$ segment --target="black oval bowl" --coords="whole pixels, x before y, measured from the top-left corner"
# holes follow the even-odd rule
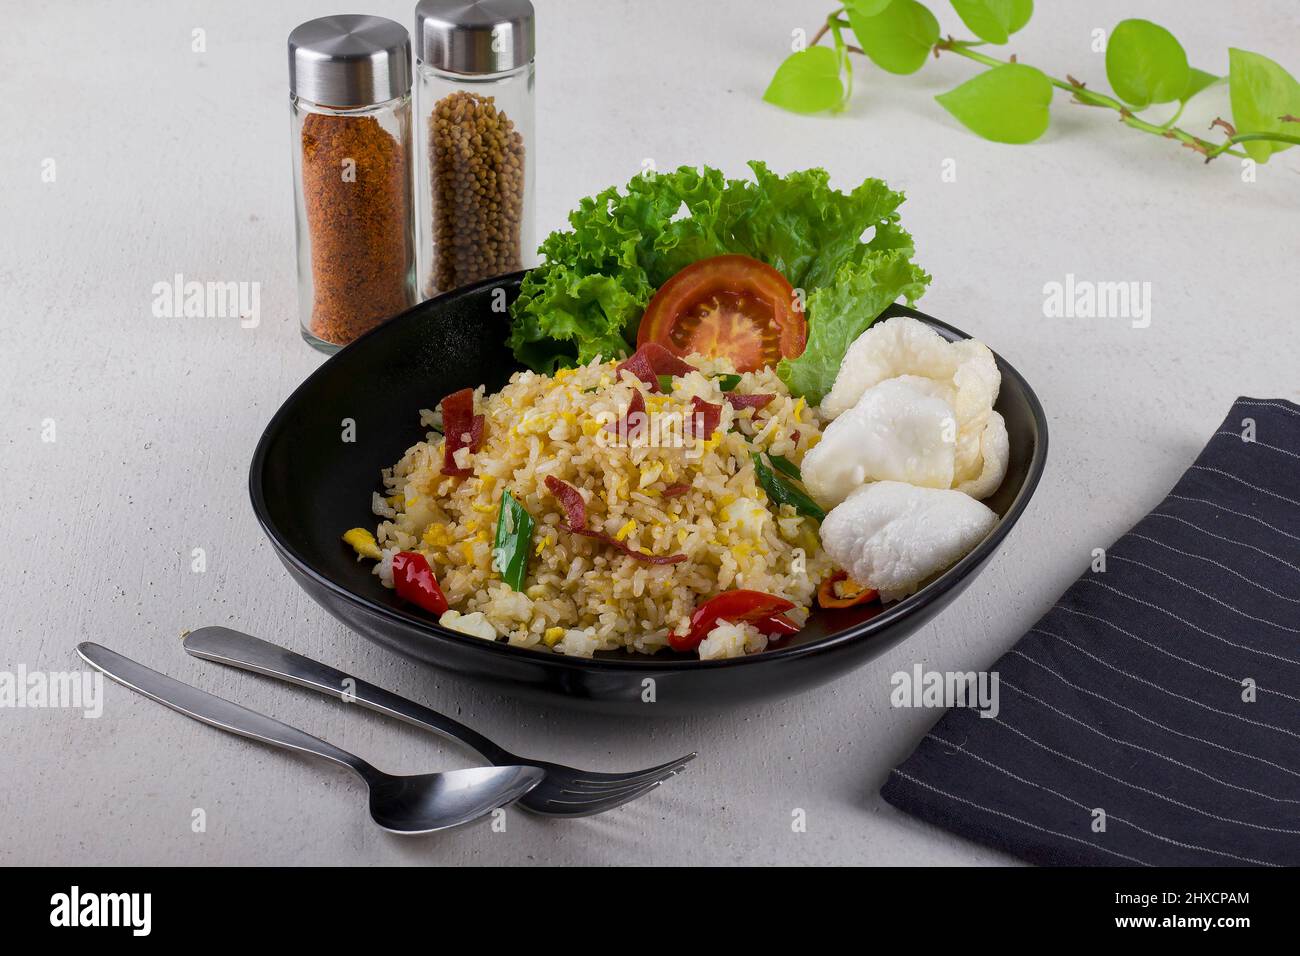
[[[403,313],[334,355],[296,390],[272,418],[255,451],[249,476],[254,512],[287,569],[310,596],[351,629],[370,640],[441,669],[537,699],[643,714],[683,714],[794,694],[847,673],[904,639],[946,606],[976,577],[1024,510],[1044,470],[1048,427],[1039,401],[1019,373],[998,356],[1003,385],[995,408],[1004,416],[1010,439],[1010,466],[1002,487],[986,503],[1001,516],[994,529],[972,552],[907,599],[889,606],[814,611],[804,630],[761,654],[709,662],[665,652],[651,657],[612,651],[588,660],[490,642],[443,628],[422,612],[398,601],[371,573],[372,562],[359,562],[340,536],[348,527],[374,527],[370,495],[381,487],[380,473],[425,435],[417,414],[454,390],[481,385],[498,390],[519,367],[504,343],[509,322],[502,306],[516,296],[522,272],[439,296]],[[892,306],[884,315],[914,315],[951,340],[968,337],[961,331],[906,307]],[[349,426],[355,441],[343,440]]]

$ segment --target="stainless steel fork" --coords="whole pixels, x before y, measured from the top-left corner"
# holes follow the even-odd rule
[[[200,722],[234,734],[301,753],[311,754],[353,770],[367,785],[371,817],[382,828],[400,834],[424,834],[470,822],[512,802],[544,779],[545,774],[534,767],[484,767],[446,772],[400,776],[384,773],[360,758],[296,728],[172,678],[90,641],[77,645],[78,655],[110,678],[152,700]]]
[[[326,665],[255,637],[225,627],[213,626],[198,629],[185,636],[184,647],[190,655],[274,677],[395,717],[470,747],[496,766],[533,766],[546,772],[544,780],[515,804],[525,809],[546,816],[577,817],[601,813],[641,797],[684,768],[697,755],[693,753],[650,769],[629,773],[597,773],[514,755],[473,729],[445,715]]]

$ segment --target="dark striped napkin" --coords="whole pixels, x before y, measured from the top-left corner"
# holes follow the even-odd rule
[[[1239,399],[1199,457],[1161,504],[1111,547],[1050,611],[990,670],[998,675],[998,711],[994,718],[961,707],[948,711],[905,762],[893,770],[881,792],[889,803],[939,826],[1037,863],[1068,865],[1300,865],[1300,407],[1283,400]]]

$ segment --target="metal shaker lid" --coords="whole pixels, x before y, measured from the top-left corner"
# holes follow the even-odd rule
[[[305,22],[294,29],[288,37],[290,93],[314,103],[339,108],[363,106],[385,102],[408,93],[412,84],[410,35],[403,26],[386,18],[368,15],[334,15]]]
[[[530,0],[420,0],[416,8],[416,47],[419,58],[426,65],[446,72],[470,75],[485,75],[511,71],[528,63],[535,57],[534,10]]]

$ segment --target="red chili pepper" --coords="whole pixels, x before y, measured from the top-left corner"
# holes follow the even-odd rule
[[[695,649],[719,621],[751,623],[765,634],[798,632],[799,627],[783,613],[796,607],[792,602],[774,595],[751,590],[737,589],[718,594],[698,607],[692,616],[688,632],[683,635],[670,633],[668,637],[670,647],[681,652]]]
[[[393,581],[399,597],[439,617],[448,610],[449,605],[426,558],[420,552],[399,552],[393,556],[392,565]]]
[[[836,583],[847,581],[854,587],[858,587],[856,582],[852,582],[845,570],[838,570],[827,576],[820,584],[817,593],[817,601],[822,608],[842,608],[854,606],[875,600],[878,596],[878,590],[870,588],[863,588],[850,596],[840,597],[835,588]]]

